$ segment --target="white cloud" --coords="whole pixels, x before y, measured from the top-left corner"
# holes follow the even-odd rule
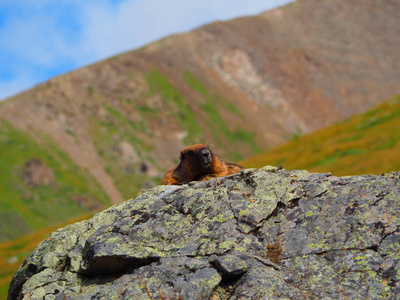
[[[290,0],[270,0],[266,1],[256,0],[176,0],[172,1],[158,0],[126,0],[116,1],[106,0],[90,1],[68,0],[38,0],[34,1],[22,0],[3,0],[0,7],[5,6],[13,7],[12,13],[6,16],[0,15],[4,20],[0,28],[0,54],[4,57],[1,61],[0,71],[0,99],[27,88],[40,81],[50,77],[105,58],[121,52],[127,51],[141,46],[172,33],[187,31],[204,24],[216,20],[224,20],[239,16],[259,13],[264,10],[288,3]],[[14,76],[6,76],[7,80],[1,77],[6,71]]]
[[[60,37],[57,36],[57,33],[54,28],[54,20],[44,19],[34,20],[28,19],[21,20],[12,20],[8,23],[8,27],[13,29],[2,31],[0,40],[2,45],[7,45],[8,50],[12,52],[14,56],[27,62],[34,62],[35,64],[39,64],[45,67],[54,64],[56,58],[59,54],[59,50],[55,46]]]

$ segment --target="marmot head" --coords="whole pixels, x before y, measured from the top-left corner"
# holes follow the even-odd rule
[[[193,176],[201,175],[210,169],[213,159],[213,155],[206,144],[197,144],[188,147],[181,151],[181,162],[185,167],[185,169],[191,172]]]

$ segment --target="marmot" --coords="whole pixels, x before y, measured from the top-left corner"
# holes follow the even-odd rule
[[[167,185],[178,185],[185,184],[192,181],[202,181],[210,179],[210,178],[224,176],[240,172],[244,168],[236,164],[224,162],[209,150],[208,146],[204,144],[197,144],[188,147],[180,152],[180,164],[174,169],[167,171],[163,177],[162,184]]]

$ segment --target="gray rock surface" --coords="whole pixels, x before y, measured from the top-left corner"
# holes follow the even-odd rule
[[[9,299],[380,299],[396,299],[400,293],[400,173],[390,173],[379,176],[368,175],[362,176],[336,177],[326,174],[315,174],[304,171],[288,171],[271,166],[256,170],[250,169],[234,175],[181,186],[160,186],[143,192],[133,199],[112,207],[96,215],[92,219],[76,223],[57,230],[37,246],[14,276],[9,291]]]

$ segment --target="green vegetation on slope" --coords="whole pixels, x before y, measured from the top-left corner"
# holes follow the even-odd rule
[[[32,138],[26,133],[13,127],[5,121],[0,121],[0,168],[1,172],[0,177],[0,241],[14,239],[30,232],[82,214],[92,209],[98,209],[102,206],[107,206],[111,203],[101,187],[89,172],[74,165],[68,156],[58,148],[54,142],[44,135],[37,135],[40,142]],[[28,187],[23,181],[23,169],[26,162],[32,159],[40,159],[53,171],[55,182],[52,186],[39,185],[35,187]]]
[[[169,80],[166,75],[157,70],[153,70],[146,75],[146,79],[148,87],[141,92],[140,96],[132,100],[125,97],[118,97],[119,105],[112,103],[90,88],[90,95],[94,100],[101,103],[103,113],[90,118],[90,127],[89,132],[105,169],[113,179],[114,183],[125,199],[130,198],[145,187],[161,183],[161,178],[153,177],[141,172],[141,168],[146,168],[144,162],[158,169],[158,167],[152,156],[154,141],[153,124],[159,124],[161,119],[169,119],[176,120],[176,124],[188,135],[183,138],[183,142],[187,145],[206,141],[201,123],[205,124],[207,128],[220,148],[227,149],[226,159],[235,161],[242,158],[240,152],[229,150],[239,147],[227,147],[233,143],[239,146],[244,143],[254,152],[258,151],[253,132],[241,128],[231,131],[221,114],[221,109],[235,114],[240,118],[244,117],[236,106],[220,97],[213,100],[203,83],[187,71],[184,75],[184,80],[191,89],[201,94],[205,101],[195,108],[191,107],[189,102]],[[126,145],[130,145],[133,159],[126,161]],[[160,169],[160,174],[164,173]]]
[[[241,162],[245,167],[261,167],[265,165],[282,165],[287,169],[306,169],[312,172],[330,172],[335,175],[379,174],[387,172],[400,170],[400,160],[399,156],[400,150],[400,96],[396,96],[367,112],[313,133],[296,139],[284,145],[266,153],[260,154]]]
[[[200,106],[207,117],[205,121],[211,133],[217,142],[219,147],[226,148],[224,145],[224,139],[226,139],[229,144],[234,143],[238,144],[243,143],[250,145],[253,152],[256,153],[260,151],[255,140],[253,132],[245,129],[239,129],[232,131],[228,126],[221,114],[219,109],[224,109],[229,111],[241,118],[243,117],[239,109],[232,103],[218,96],[212,97],[202,82],[189,72],[185,72],[183,76],[188,86],[200,94],[204,97],[204,102]],[[237,153],[231,154],[237,156],[233,159],[238,159],[241,155]]]
[[[175,109],[171,110],[171,115],[166,117],[178,117],[178,121],[182,128],[188,132],[188,136],[184,140],[186,144],[191,144],[197,142],[202,135],[202,129],[197,120],[195,112],[193,111],[188,102],[179,92],[168,80],[166,76],[157,70],[154,70],[146,76],[149,86],[150,90],[154,92],[158,92],[162,97],[165,102],[170,102],[174,105]]]
[[[144,138],[152,136],[145,119],[141,119],[136,122],[133,122],[127,118],[119,111],[109,106],[102,106],[107,111],[108,115],[104,118],[90,118],[91,123],[90,132],[97,151],[102,159],[105,169],[113,179],[116,186],[121,193],[124,199],[132,198],[135,194],[143,188],[142,184],[147,180],[154,181],[156,185],[160,180],[146,176],[137,172],[139,162],[122,162],[119,147],[121,147],[121,143],[127,143],[132,146],[132,155],[137,156],[138,161],[152,160],[148,154],[152,151],[152,146]]]

